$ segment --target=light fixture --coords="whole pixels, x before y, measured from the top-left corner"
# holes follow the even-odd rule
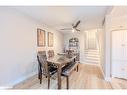
[[[72,29],[72,33],[76,32],[74,31],[76,30]]]

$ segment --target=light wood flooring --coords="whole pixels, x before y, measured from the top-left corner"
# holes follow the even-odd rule
[[[118,78],[112,78],[111,83],[113,89],[127,89],[127,80]]]
[[[70,88],[68,89],[112,89],[112,87],[110,83],[104,80],[103,76],[99,67],[100,66],[92,65],[84,64],[80,64],[79,67],[79,72],[74,71],[70,77],[69,81],[70,83]],[[34,76],[31,78],[13,87],[15,88],[12,89],[47,89],[47,78],[43,77],[43,79],[42,84],[39,84],[39,81],[36,74],[35,76]],[[51,79],[51,82],[50,89],[57,89],[57,79]],[[66,78],[62,77],[62,89],[66,89]]]

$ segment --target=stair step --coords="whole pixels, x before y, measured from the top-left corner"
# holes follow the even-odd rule
[[[98,57],[86,57],[86,59],[97,60],[101,59]]]
[[[96,58],[100,58],[100,56],[98,55],[86,55],[86,57]]]
[[[90,61],[85,61],[85,63],[87,63],[98,64],[100,62]]]
[[[99,55],[99,53],[86,53],[84,54],[95,55]]]
[[[86,62],[84,63],[93,64],[98,64],[98,62]]]
[[[98,51],[100,50],[89,49],[87,50],[84,51]]]
[[[99,52],[99,50],[93,50],[95,51],[91,50],[88,50],[84,52]]]
[[[100,62],[100,60],[94,60],[86,59],[87,62]]]
[[[94,52],[85,52],[85,54],[98,54],[100,53]]]
[[[96,52],[88,51],[86,52],[85,50],[85,53],[98,53],[100,52]]]
[[[100,51],[84,51],[87,52],[95,52],[95,53]]]
[[[99,52],[84,52],[87,54],[99,54]]]
[[[100,59],[97,59],[88,58],[84,59],[87,60],[92,61],[90,60],[95,61],[100,61]]]
[[[99,57],[101,55],[97,54],[84,54],[87,56]]]
[[[100,56],[99,52],[100,54],[99,50],[85,50],[85,55],[86,57],[85,62],[88,63],[98,64],[100,61]]]

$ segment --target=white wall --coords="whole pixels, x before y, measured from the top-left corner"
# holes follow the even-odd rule
[[[110,12],[109,15],[113,17],[117,17],[122,16],[127,14],[127,6],[114,6]]]
[[[105,73],[105,78],[108,80],[110,80],[111,76],[111,32],[114,30],[127,29],[127,7],[122,7],[122,6],[120,7],[113,7],[112,11],[107,15],[106,16],[105,22],[104,33],[105,33],[104,36],[105,34],[104,41],[105,39],[104,45],[105,43],[104,47],[105,46],[104,56],[105,60],[104,58]]]
[[[100,58],[100,65],[103,71],[103,73],[105,73],[105,69],[104,60],[105,59],[104,56],[104,52],[105,48],[104,43],[104,27],[103,25],[102,29],[98,29],[98,34],[99,44]]]
[[[63,47],[62,41],[63,43],[63,38],[62,34],[52,29],[50,29],[34,20],[14,10],[9,7],[8,8],[2,7],[0,7],[0,48],[0,86],[9,87],[31,76],[36,73],[37,73],[37,66],[36,53],[38,49],[37,46],[37,33],[36,35],[37,28],[41,28],[47,31],[48,32],[53,32],[55,37],[54,38],[54,45],[53,49],[58,50],[57,52],[61,52]],[[38,48],[42,50],[44,49],[42,48]],[[46,48],[47,47],[43,48],[46,49]]]

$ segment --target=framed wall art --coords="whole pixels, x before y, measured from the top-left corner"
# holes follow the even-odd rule
[[[46,40],[45,37],[45,30],[44,30],[37,28],[37,46],[40,47],[44,47],[45,45]]]
[[[54,40],[54,36],[53,33],[49,32],[48,33],[48,45],[49,47],[53,47]]]

